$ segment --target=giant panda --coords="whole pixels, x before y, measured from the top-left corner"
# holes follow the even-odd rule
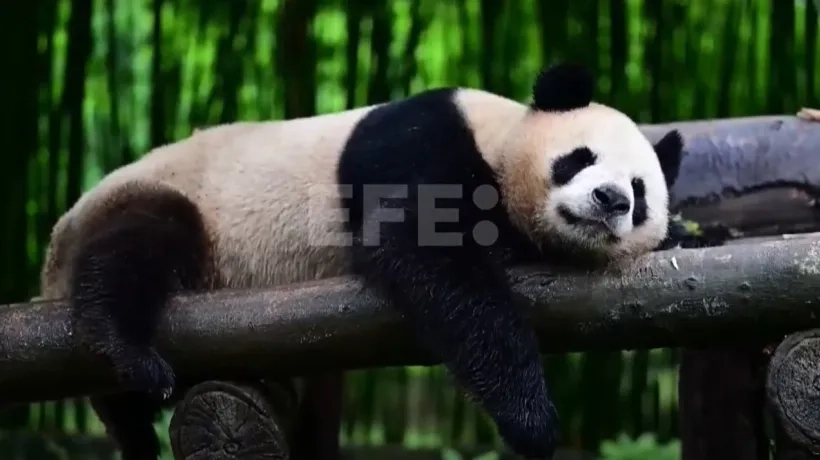
[[[366,285],[409,319],[420,345],[445,364],[457,383],[493,418],[504,441],[515,453],[532,458],[551,458],[555,449],[557,418],[544,378],[536,337],[520,314],[503,269],[510,264],[541,261],[603,267],[624,263],[658,247],[668,234],[668,190],[678,174],[682,147],[681,134],[672,130],[653,146],[626,114],[592,100],[594,79],[581,65],[559,64],[540,72],[534,80],[531,102],[521,103],[484,91],[465,88],[436,88],[396,101],[330,114],[284,121],[240,122],[198,130],[188,138],[153,149],[137,161],[113,171],[79,199],[54,225],[41,278],[43,297],[71,299],[73,331],[80,348],[112,365],[124,392],[91,400],[126,459],[156,459],[159,446],[150,421],[177,384],[173,369],[153,345],[156,324],[169,297],[181,291],[269,286],[348,274],[360,275]]]

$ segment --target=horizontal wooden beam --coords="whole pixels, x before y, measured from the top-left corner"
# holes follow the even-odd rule
[[[680,178],[672,188],[672,204],[676,207],[705,203],[754,191],[758,189],[780,186],[788,186],[820,191],[820,162],[816,161],[816,152],[820,142],[820,122],[800,116],[776,115],[685,121],[656,124],[641,125],[641,129],[650,140],[657,141],[670,129],[678,129],[683,135],[685,153],[680,172]]]
[[[816,312],[820,297],[820,235],[702,249],[677,249],[650,254],[625,270],[602,273],[561,272],[545,267],[521,267],[510,272],[511,281],[542,340],[544,352],[627,349],[675,346],[699,347],[775,340],[792,331],[820,327],[820,316]],[[256,377],[281,373],[299,375],[336,368],[356,368],[435,363],[414,345],[405,322],[395,311],[376,299],[356,278],[342,277],[323,281],[247,291],[224,291],[176,297],[162,320],[158,345],[185,379]],[[69,324],[69,306],[63,302],[39,302],[0,307],[0,403],[55,399],[116,389],[110,370],[74,349]]]

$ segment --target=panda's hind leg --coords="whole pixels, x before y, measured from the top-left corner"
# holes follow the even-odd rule
[[[73,262],[70,296],[73,302],[72,326],[80,347],[104,359],[112,366],[122,388],[122,393],[93,399],[95,409],[123,451],[124,458],[156,459],[153,452],[158,446],[151,422],[159,408],[159,403],[170,396],[176,381],[172,368],[153,346],[154,337],[161,314],[169,298],[177,291],[207,287],[211,263],[209,238],[197,206],[179,192],[162,187],[133,184],[117,190],[84,227],[92,230],[79,246]]]
[[[152,344],[160,314],[171,295],[181,290],[198,288],[204,284],[209,262],[209,244],[202,218],[196,206],[179,192],[163,187],[134,184],[119,190],[88,225],[95,230],[80,245],[75,259],[70,289],[73,302],[73,327],[81,345],[93,353],[109,359],[126,390],[145,391],[167,397],[174,384],[174,374],[167,362],[157,353]]]

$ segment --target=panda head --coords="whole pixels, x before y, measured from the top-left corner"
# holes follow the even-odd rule
[[[627,115],[613,108],[592,102],[594,79],[581,67],[567,64],[550,68],[539,75],[533,87],[533,100],[527,112],[513,130],[503,151],[501,183],[513,220],[537,243],[565,249],[580,250],[614,260],[631,259],[658,246],[666,236],[669,217],[669,189],[677,177],[682,155],[683,140],[677,130],[671,131],[653,145]]]

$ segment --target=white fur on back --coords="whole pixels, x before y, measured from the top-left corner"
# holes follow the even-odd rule
[[[198,202],[217,236],[217,263],[230,286],[268,285],[340,275],[346,271],[343,247],[323,244],[323,232],[340,232],[343,216],[338,201],[336,170],[339,154],[352,127],[369,109],[359,110],[315,118],[298,119],[274,125],[269,124],[235,139],[222,155],[216,156],[204,174],[202,190]]]
[[[322,229],[311,224],[318,222],[342,222],[342,214],[335,200],[331,206],[309,208],[311,194],[317,186],[328,193],[331,200],[337,197],[335,170],[339,154],[352,126],[373,107],[366,107],[344,112],[286,121],[229,124],[197,130],[188,138],[155,149],[133,163],[115,170],[83,196],[55,225],[42,276],[42,295],[47,298],[65,297],[65,263],[72,255],[75,242],[87,234],[83,224],[101,210],[118,190],[140,184],[147,189],[156,184],[170,186],[187,196],[199,206],[215,244],[214,253],[222,281],[229,287],[265,286],[340,275],[347,270],[342,247],[316,245]]]
[[[462,89],[456,93],[455,101],[473,131],[476,143],[486,162],[495,170],[501,165],[502,157],[512,152],[504,151],[509,147],[508,136],[512,135],[524,120],[527,113],[527,107],[519,102],[496,95],[485,91],[473,89]]]
[[[337,113],[285,121],[228,124],[196,130],[190,137],[155,149],[137,161],[113,172],[87,193],[57,223],[43,272],[43,295],[54,298],[66,295],[64,261],[70,258],[75,241],[84,235],[83,222],[105,207],[108,199],[124,186],[161,184],[178,190],[199,206],[215,244],[214,252],[220,277],[228,287],[266,286],[341,275],[348,271],[344,249],[337,237],[342,234],[343,213],[339,207],[336,168],[340,152],[355,124],[375,106],[369,106]],[[498,141],[517,119],[510,114],[521,114],[524,105],[480,90],[462,90],[455,97],[478,135],[477,144],[486,152],[495,152],[499,148]]]
[[[229,124],[197,130],[190,137],[156,149],[135,162],[112,172],[56,222],[42,274],[42,296],[49,299],[66,296],[66,269],[77,241],[89,233],[84,224],[105,208],[122,188],[168,186],[178,190],[198,205],[214,243],[214,253],[221,280],[229,287],[267,286],[340,275],[349,271],[343,245],[324,244],[341,233],[343,214],[339,207],[336,168],[340,152],[355,124],[375,106],[371,106],[338,113],[286,121]],[[537,208],[552,191],[544,179],[557,155],[585,144],[597,152],[606,152],[604,160],[616,170],[646,173],[650,216],[648,224],[625,240],[623,252],[640,252],[654,240],[666,222],[666,192],[656,159],[647,155],[645,141],[635,136],[636,129],[628,118],[599,105],[568,114],[531,113],[523,104],[480,90],[465,89],[456,93],[456,102],[475,133],[477,145],[492,168],[503,170],[502,185],[508,205],[521,227],[532,230],[524,221],[539,213]]]

